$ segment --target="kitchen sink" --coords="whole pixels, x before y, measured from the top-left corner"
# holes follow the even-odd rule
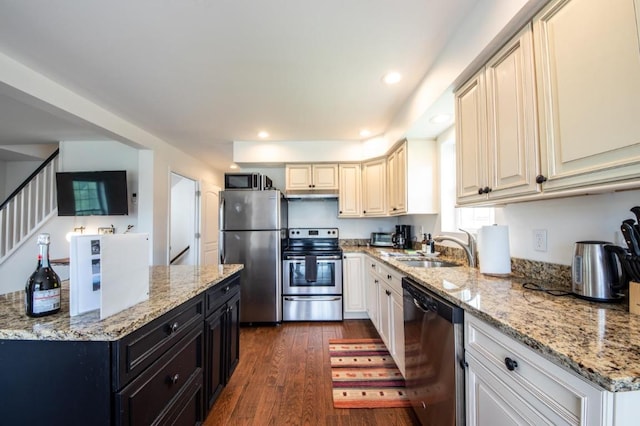
[[[450,267],[460,266],[450,262],[435,260],[398,260],[408,266],[415,267],[429,268]]]

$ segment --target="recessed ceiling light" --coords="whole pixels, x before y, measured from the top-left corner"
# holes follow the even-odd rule
[[[390,71],[384,75],[382,79],[385,84],[392,85],[397,83],[400,81],[402,77],[398,72],[394,71]]]
[[[265,131],[261,131],[258,133],[258,137],[260,138],[264,138],[262,139],[269,137],[269,133]]]
[[[362,129],[359,134],[360,134],[361,137],[367,137],[371,135],[371,131],[367,129]]]
[[[430,118],[430,122],[436,124],[440,124],[445,123],[452,119],[450,114],[438,114]]]

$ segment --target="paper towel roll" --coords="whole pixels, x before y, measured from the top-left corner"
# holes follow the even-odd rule
[[[508,226],[499,225],[484,226],[480,229],[478,239],[478,248],[480,264],[480,272],[488,274],[509,274],[511,271],[510,252]]]

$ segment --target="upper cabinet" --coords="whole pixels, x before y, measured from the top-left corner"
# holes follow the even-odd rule
[[[287,164],[285,168],[286,190],[317,190],[321,189],[328,190],[338,190],[338,164],[328,164],[320,163],[318,164]]]
[[[554,0],[543,8],[526,27],[489,60],[479,72],[456,91],[457,204],[493,204],[634,188],[640,186],[640,120],[636,117],[640,107],[640,34],[637,12],[640,8],[640,0],[618,0],[611,2],[596,0]]]
[[[533,21],[539,106],[540,142],[542,157],[542,173],[546,179],[542,189],[550,192],[579,187],[616,183],[638,184],[637,179],[640,175],[640,52],[638,20],[640,1],[628,0],[605,1],[599,0],[552,1]]]
[[[362,202],[363,216],[387,216],[387,198],[386,200],[387,189],[386,158],[380,158],[363,163],[362,168]]]
[[[527,26],[495,55],[478,74],[456,91],[457,198],[459,205],[532,194],[540,191],[536,180],[539,169],[532,38],[531,27]]]
[[[352,217],[358,217],[362,216],[362,194],[361,171],[361,163],[346,163],[339,165],[339,193],[338,197],[339,206],[338,215],[343,218]]]
[[[437,155],[437,142],[432,140],[404,140],[393,148],[387,158],[388,191],[389,215],[412,214],[436,214],[439,210],[439,201]]]

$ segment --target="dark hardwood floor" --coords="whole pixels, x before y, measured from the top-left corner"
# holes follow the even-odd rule
[[[379,409],[333,409],[328,344],[329,338],[356,338],[379,337],[369,320],[347,320],[343,322],[322,322],[284,323],[280,326],[242,327],[240,335],[240,362],[230,382],[222,392],[205,422],[204,426],[225,425],[383,425],[417,425],[411,408]]]

